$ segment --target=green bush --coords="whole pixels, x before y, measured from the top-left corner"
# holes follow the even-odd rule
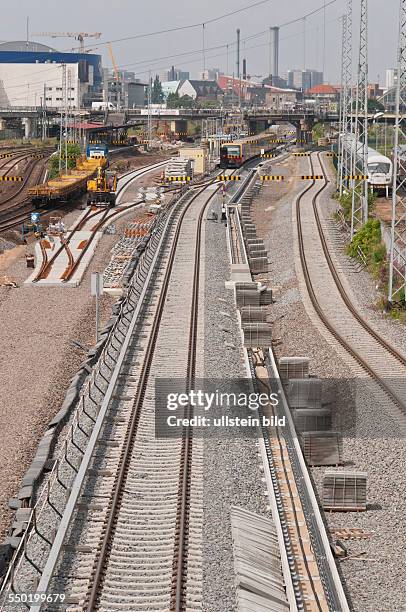
[[[362,258],[359,252],[359,247],[366,259],[368,268],[373,275],[378,279],[382,279],[382,271],[386,266],[386,250],[385,246],[382,242],[380,222],[375,219],[369,219],[365,225],[354,235],[353,239],[346,249],[350,256],[361,260]]]
[[[76,160],[80,157],[81,153],[80,146],[77,144],[67,144],[67,153],[68,157],[67,164],[68,169],[72,169],[76,167]],[[59,173],[59,150],[56,154],[51,156],[49,163],[49,178],[51,179],[56,177]],[[64,146],[62,151],[61,168],[63,172],[65,168],[65,161],[64,157],[65,153]]]

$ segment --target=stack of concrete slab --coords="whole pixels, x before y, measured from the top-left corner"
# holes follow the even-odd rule
[[[322,405],[322,379],[309,378],[309,359],[305,357],[284,357],[279,360],[279,373],[285,388],[295,427],[298,433],[304,457],[309,465],[339,465],[342,461],[342,437],[340,433],[331,431],[332,423],[331,409]]]
[[[282,357],[279,361],[279,371],[280,377],[283,383],[287,382],[291,379],[301,379],[309,377],[309,364],[310,360],[306,357]]]
[[[314,409],[310,408],[300,408],[298,409],[291,409],[292,418],[293,418],[296,430],[301,433],[309,431],[327,431],[331,430],[332,423],[331,410],[328,408],[318,408]]]
[[[235,283],[235,295],[237,308],[248,306],[260,307],[260,294],[257,283],[253,282],[246,282],[244,283]]]
[[[297,379],[290,379],[287,388],[288,401],[291,408],[309,408],[320,409],[322,406],[322,380],[314,378],[301,378]]]
[[[267,321],[267,316],[266,311],[264,308],[256,306],[244,306],[240,308],[241,324],[248,323],[255,323],[253,322],[266,323]]]
[[[169,161],[165,168],[165,179],[168,179],[176,177],[180,177],[185,178],[194,176],[193,175],[192,160],[186,158],[178,157],[172,157]]]
[[[329,431],[305,431],[300,435],[300,439],[304,457],[309,465],[314,466],[327,466],[340,465],[342,461],[342,438],[340,433]]]
[[[237,507],[231,507],[231,527],[233,544],[234,567],[238,612],[245,612],[261,611],[266,612],[288,612],[290,608],[285,591],[285,583],[281,567],[281,560],[277,532],[272,518],[262,516]]]
[[[328,471],[324,473],[323,482],[323,486],[322,505],[325,510],[336,511],[365,511],[367,495],[366,493],[367,485],[367,474],[364,472],[342,471]]]
[[[242,327],[244,338],[244,347],[248,348],[265,347],[270,347],[272,343],[272,333],[271,326],[267,323],[244,323]]]

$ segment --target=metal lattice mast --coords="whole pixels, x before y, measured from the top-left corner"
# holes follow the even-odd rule
[[[351,238],[355,233],[368,219],[368,183],[363,177],[367,175],[368,138],[368,110],[367,106],[368,98],[368,0],[361,0],[360,39],[358,69],[358,76],[356,94],[355,119],[355,139],[353,148],[354,152],[351,176],[352,201]]]
[[[389,269],[389,287],[388,298],[391,306],[396,301],[405,302],[406,270],[406,160],[401,151],[406,143],[406,119],[404,115],[406,107],[406,0],[400,0],[399,36],[397,66],[396,105],[396,116],[394,134],[394,169],[393,178],[392,203],[391,243]]]
[[[353,133],[354,126],[352,117],[353,109],[353,97],[352,74],[352,61],[353,57],[352,40],[353,19],[352,16],[352,0],[347,0],[346,25],[347,23],[346,42],[345,69],[346,108],[345,111],[345,124],[344,128],[345,138]],[[347,142],[347,145],[343,151],[343,167],[344,175],[350,175],[352,166],[352,155]],[[349,185],[348,179],[345,184]]]
[[[341,60],[341,92],[340,97],[339,120],[339,129],[338,152],[337,179],[337,187],[341,197],[343,189],[343,149],[344,141],[343,137],[346,123],[345,117],[346,109],[346,100],[345,77],[344,75],[345,71],[346,38],[347,38],[347,17],[344,13],[342,17],[342,37]]]

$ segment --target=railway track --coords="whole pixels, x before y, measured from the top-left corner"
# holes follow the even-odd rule
[[[44,154],[44,159],[30,159],[35,150],[22,153],[16,153],[16,159],[10,157],[0,168],[0,170],[11,163],[3,174],[7,176],[12,170],[16,166],[26,159],[28,163],[24,170],[24,180],[20,183],[4,183],[8,185],[7,193],[0,197],[0,232],[10,229],[23,222],[33,208],[29,199],[26,195],[27,189],[34,184],[42,180],[51,149],[47,149],[40,152]]]
[[[278,526],[284,580],[287,596],[291,609],[313,612],[336,612],[349,611],[346,599],[330,548],[330,546],[313,488],[301,451],[294,426],[279,377],[277,366],[271,349],[257,348],[259,349],[244,349],[246,356],[247,373],[253,380],[254,388],[260,393],[274,393],[280,396],[280,400],[277,406],[270,405],[260,411],[261,417],[272,418],[285,418],[286,427],[270,429],[262,425],[262,437],[259,442],[267,482],[270,493],[273,519]],[[228,213],[228,225],[230,252],[230,263],[235,264],[245,264],[247,259],[244,241],[242,234],[238,209]],[[247,179],[247,186],[253,188],[258,177],[255,173]],[[237,204],[239,200],[237,193],[231,204]]]
[[[321,187],[312,181],[297,197],[295,210],[300,261],[307,291],[313,307],[323,324],[336,340],[355,361],[358,367],[357,372],[375,381],[383,391],[393,407],[394,417],[400,420],[401,429],[405,426],[406,406],[406,389],[405,378],[406,358],[374,330],[357,310],[347,292],[330,251],[325,220],[320,211],[320,196],[330,183],[320,154],[312,154],[310,160],[311,174],[323,174],[325,178]]]
[[[179,379],[179,391],[186,392],[193,388],[195,377],[203,375],[201,297],[203,293],[201,262],[205,211],[221,186],[211,184],[190,191],[170,211],[162,245],[139,307],[139,314],[122,359],[106,410],[106,418],[93,449],[87,450],[89,462],[82,482],[75,482],[72,487],[78,503],[72,507],[68,525],[63,521],[65,532],[55,539],[62,545],[52,549],[38,589],[43,589],[45,580],[60,592],[68,592],[71,605],[81,610],[126,610],[136,612],[152,605],[157,610],[201,610],[201,601],[202,457],[202,442],[192,438],[189,428],[183,428],[177,437],[155,435],[155,384],[157,379]],[[86,554],[76,553],[74,579],[62,585],[59,579],[58,562],[62,568],[70,563],[63,546],[75,541],[76,532],[85,543]],[[84,514],[82,501],[89,496],[94,500]],[[179,417],[190,417],[192,408],[188,405]]]
[[[97,208],[93,207],[88,209],[84,215],[68,234],[50,257],[44,247],[45,239],[40,240],[40,245],[42,260],[40,268],[32,281],[37,283],[45,279],[51,274],[53,267],[60,257],[67,258],[67,264],[59,279],[63,282],[68,282],[79,267],[96,236],[97,232],[101,231],[104,225],[123,213],[123,209],[119,207],[115,208]],[[132,171],[121,178],[122,183],[117,192],[117,196],[123,193],[129,182],[143,176],[152,170],[161,166],[164,162],[159,162],[136,172]],[[72,253],[71,244],[76,237],[78,232],[83,230],[94,219],[90,227],[90,235],[83,247],[82,244],[79,252],[76,256]],[[127,205],[126,210],[130,210],[139,205],[139,202]]]

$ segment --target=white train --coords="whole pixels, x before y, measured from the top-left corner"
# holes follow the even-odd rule
[[[375,191],[385,190],[388,198],[390,187],[391,189],[393,178],[393,167],[392,160],[373,149],[368,146],[368,182],[372,189]],[[360,145],[356,148],[356,141],[354,135],[349,134],[343,137],[344,146],[347,150],[352,151],[359,155],[360,151]]]

